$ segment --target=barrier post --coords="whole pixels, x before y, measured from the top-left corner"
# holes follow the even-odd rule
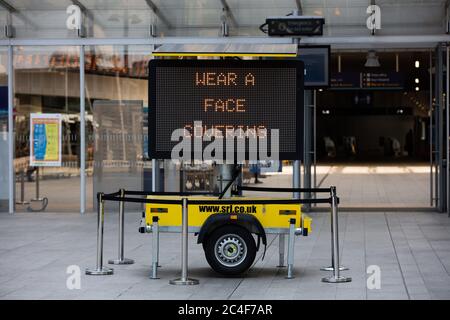
[[[336,188],[337,187],[334,186],[330,187],[330,197],[332,202],[331,205],[330,216],[331,236],[331,265],[327,267],[323,267],[319,270],[326,271],[334,271],[334,260],[335,262],[334,255],[334,232],[335,232],[333,224],[334,219],[333,214],[333,199],[336,198],[336,207],[337,205],[337,201]],[[349,270],[350,269],[344,266],[339,266],[339,271]],[[335,231],[338,232],[338,230]]]
[[[332,216],[333,220],[332,223],[333,231],[333,245],[332,250],[333,254],[332,259],[333,259],[332,264],[334,266],[340,266],[339,261],[339,243],[338,230],[339,232],[338,225],[338,208],[337,210],[338,203],[336,193],[336,187],[331,187]],[[349,282],[352,280],[350,277],[341,276],[340,273],[341,268],[337,267],[333,269],[333,275],[329,277],[322,278],[322,282],[332,283],[336,283]]]
[[[285,245],[285,236],[284,234],[280,234],[279,237],[279,263],[277,267],[284,267],[284,263]]]
[[[289,231],[288,242],[288,248],[287,265],[288,267],[287,272],[286,279],[290,279],[294,278],[293,273],[294,256],[295,226],[296,220],[294,219],[290,219]]]
[[[103,267],[103,240],[104,218],[104,204],[103,193],[98,193],[97,196],[98,205],[97,226],[97,263],[96,268],[90,268],[86,269],[86,275],[109,275],[113,274],[113,268]]]
[[[152,238],[152,272],[150,278],[151,279],[160,279],[157,275],[157,270],[159,266],[158,264],[159,262],[159,226],[158,222],[159,218],[156,216],[153,217]]]
[[[115,264],[119,265],[126,264],[133,264],[134,260],[126,258],[124,258],[124,201],[120,201],[119,204],[119,230],[118,251],[118,259],[111,259],[107,262],[110,264]],[[125,191],[124,189],[120,189],[120,196],[122,199],[125,195]]]
[[[188,199],[183,197],[182,202],[182,230],[181,234],[182,238],[182,246],[181,251],[182,249],[181,273],[181,278],[170,280],[169,284],[178,285],[194,285],[199,284],[199,280],[195,279],[188,278]]]
[[[23,169],[21,170],[20,179],[20,201],[16,201],[16,204],[22,205],[26,205],[30,203],[30,202],[25,201],[24,198],[25,187],[24,186],[25,180],[24,182],[25,176],[25,169]]]

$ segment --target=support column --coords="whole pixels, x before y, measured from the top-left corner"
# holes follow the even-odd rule
[[[159,189],[160,187],[160,175],[159,160],[157,159],[152,159],[152,190],[153,192],[160,191]]]
[[[446,162],[445,173],[445,178],[446,182],[445,189],[445,204],[448,216],[450,216],[450,195],[448,194],[450,190],[450,184],[449,157],[450,145],[449,141],[450,137],[449,124],[449,105],[448,101],[450,92],[450,86],[449,82],[450,78],[448,69],[450,65],[450,48],[447,43],[446,54],[446,60],[445,64],[447,72],[445,74],[446,78],[445,81],[446,85],[445,102],[445,129],[446,127],[445,134],[445,158]]]
[[[80,64],[79,68],[80,74],[80,214],[85,214],[86,202],[86,153],[85,120],[85,48],[82,44],[80,47]]]
[[[445,143],[444,139],[445,135],[444,109],[443,92],[443,72],[444,68],[443,49],[444,48],[442,44],[437,47],[436,72],[436,103],[437,147],[436,151],[438,168],[438,186],[437,190],[438,200],[438,212],[446,212],[446,200],[447,196],[446,185],[446,166]]]
[[[15,182],[14,159],[14,130],[13,115],[14,101],[13,78],[13,46],[10,45],[8,48],[8,165],[9,177],[8,181],[9,189],[9,213],[12,214],[14,213],[14,196]]]
[[[304,101],[304,188],[311,188],[311,177],[312,155],[312,149],[311,147],[312,143],[312,123],[311,118],[313,105],[312,101],[313,95],[311,90],[305,90]],[[311,199],[311,193],[305,191],[304,196],[305,199]],[[307,210],[306,211],[310,209],[310,204],[306,204],[302,207]]]
[[[293,188],[301,188],[301,161],[299,160],[295,160],[293,163]],[[300,196],[300,192],[294,192],[293,194],[293,198],[296,199],[300,199],[301,195]]]
[[[177,168],[177,163],[176,165],[173,161],[169,160],[164,161],[163,166],[164,164],[164,181],[165,191],[176,192],[181,192],[180,187],[180,169]]]

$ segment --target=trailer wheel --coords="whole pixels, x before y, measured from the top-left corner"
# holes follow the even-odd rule
[[[204,244],[205,257],[212,269],[219,273],[226,275],[236,275],[244,272],[251,267],[256,255],[256,245],[253,237],[249,231],[242,227],[231,225],[226,225],[213,231],[206,240]]]

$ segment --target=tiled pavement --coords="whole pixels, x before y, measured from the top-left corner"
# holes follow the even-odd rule
[[[321,283],[321,278],[330,274],[318,269],[330,264],[330,233],[329,214],[325,212],[310,213],[313,218],[313,232],[307,237],[296,237],[294,280],[284,279],[286,270],[276,268],[278,260],[278,237],[269,236],[269,245],[263,261],[260,252],[253,268],[242,277],[226,278],[214,273],[205,260],[202,247],[196,244],[194,235],[190,237],[189,257],[190,275],[200,280],[200,285],[187,287],[172,286],[167,281],[180,275],[180,234],[161,234],[161,280],[149,280],[151,260],[151,236],[137,233],[140,217],[140,213],[126,212],[126,256],[136,260],[134,265],[114,266],[115,272],[113,276],[85,276],[84,269],[95,264],[96,236],[96,215],[91,213],[81,216],[76,213],[64,212],[79,203],[64,204],[77,199],[78,191],[74,191],[68,178],[54,182],[47,181],[52,198],[60,198],[58,194],[63,193],[59,204],[64,210],[55,210],[49,205],[48,211],[58,213],[41,213],[19,212],[12,216],[4,213],[0,214],[0,299],[268,299],[450,299],[450,219],[447,215],[433,212],[340,212],[341,263],[351,268],[343,274],[353,277],[353,282],[338,284]],[[428,206],[428,175],[425,167],[392,166],[388,167],[332,167],[318,167],[318,182],[323,179],[322,186],[337,185],[342,206],[357,206],[363,204],[371,206]],[[107,211],[105,222],[105,260],[117,256],[117,213]],[[71,264],[81,267],[81,289],[69,290],[66,286],[66,270]],[[291,177],[287,166],[282,174],[276,174],[266,178],[263,185],[276,186],[291,186]],[[369,276],[367,268],[373,265],[379,266],[381,271],[381,289],[368,289],[366,283]]]
[[[278,261],[278,238],[271,236],[265,259],[261,261],[261,251],[253,268],[244,277],[226,278],[218,275],[211,271],[204,257],[201,246],[195,244],[195,236],[190,236],[189,257],[190,276],[200,279],[200,285],[186,287],[169,285],[168,280],[179,276],[180,262],[180,234],[161,234],[161,259],[160,280],[149,280],[151,257],[151,235],[138,233],[139,213],[126,213],[126,256],[135,259],[135,265],[114,266],[115,272],[113,276],[91,276],[81,275],[81,289],[68,290],[66,286],[66,268],[70,265],[78,265],[82,270],[95,264],[96,232],[96,217],[93,213],[82,216],[72,213],[19,213],[15,215],[0,214],[0,299],[337,299],[450,299],[450,219],[444,214],[425,212],[353,212],[340,214],[340,227],[342,263],[351,269],[342,273],[353,278],[353,282],[338,284],[321,283],[321,278],[330,273],[321,271],[319,267],[330,264],[330,235],[329,214],[319,212],[310,214],[314,217],[313,232],[307,237],[297,237],[295,247],[295,278],[290,280],[284,278],[286,269],[275,268]],[[107,212],[105,220],[105,260],[117,256],[117,214]],[[368,276],[366,270],[369,265],[378,265],[381,270],[381,289],[368,290],[366,283]]]

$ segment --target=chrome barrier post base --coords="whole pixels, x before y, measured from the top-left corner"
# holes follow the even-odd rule
[[[113,273],[113,269],[111,268],[103,267],[99,269],[96,269],[98,268],[92,269],[90,268],[86,269],[86,275],[112,275]]]
[[[183,278],[179,278],[171,280],[168,282],[173,285],[195,285],[199,284],[199,280],[190,278],[182,279]]]
[[[132,259],[125,258],[121,259],[112,259],[108,260],[109,265],[110,264],[119,265],[123,265],[134,264],[134,260]]]
[[[326,277],[322,278],[322,282],[331,283],[338,283],[351,282],[352,280],[352,278],[351,277],[339,276],[337,277],[333,276],[329,276],[331,277]]]
[[[328,266],[330,267],[323,267],[319,269],[322,271],[334,271],[334,267],[332,266]],[[339,268],[339,271],[342,271],[349,270],[349,268],[341,265]]]

